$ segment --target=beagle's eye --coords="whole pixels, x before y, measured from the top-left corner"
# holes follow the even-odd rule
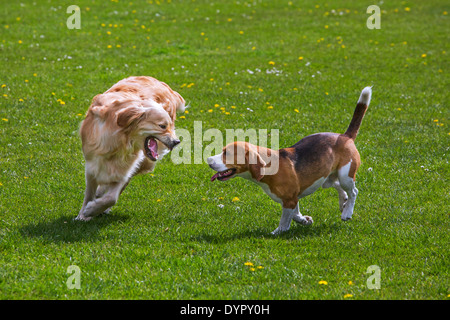
[[[168,127],[165,125],[159,125],[161,129],[165,129]]]

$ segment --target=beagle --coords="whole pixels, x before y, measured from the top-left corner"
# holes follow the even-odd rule
[[[288,148],[273,150],[243,142],[233,142],[224,147],[222,153],[208,158],[207,162],[211,168],[217,172],[212,176],[211,180],[225,181],[238,176],[256,183],[275,201],[282,205],[282,216],[278,227],[271,234],[277,234],[289,230],[292,220],[303,225],[309,225],[313,223],[313,219],[309,216],[303,216],[299,211],[298,200],[313,193],[320,187],[325,188],[334,187],[338,193],[342,221],[351,220],[358,191],[355,185],[355,177],[360,164],[360,157],[354,142],[365,113],[369,105],[372,91],[370,87],[366,87],[362,91],[349,126],[344,134],[332,133],[319,133],[307,136]],[[277,163],[278,169],[276,173],[269,175],[265,174],[268,164]]]

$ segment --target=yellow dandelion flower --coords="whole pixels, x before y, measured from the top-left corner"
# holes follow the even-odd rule
[[[121,48],[121,45],[119,44],[116,45],[117,48]]]
[[[266,108],[270,109],[273,109],[273,106],[269,106]]]
[[[425,53],[420,56],[423,58],[425,58],[427,55]]]
[[[30,81],[26,79],[24,81],[27,83]]]
[[[411,10],[409,7],[405,7],[404,10],[408,12]]]
[[[258,91],[263,92],[263,89],[261,88],[259,88]]]
[[[294,109],[295,112],[299,113],[299,110],[298,109]]]
[[[20,102],[21,102],[25,101],[21,98],[17,100]]]
[[[247,266],[254,266],[254,264],[250,262],[245,262],[244,265]]]
[[[112,48],[112,45],[108,45],[107,47],[108,49]]]
[[[23,43],[22,40],[18,40],[18,43],[21,44]]]
[[[213,111],[213,109],[209,109],[208,112],[212,113]]]
[[[206,34],[203,32],[202,31],[200,35],[203,36]]]
[[[347,298],[353,297],[352,296],[354,295],[350,294],[348,294],[344,295],[345,300]]]
[[[230,22],[232,21],[232,18],[228,18],[227,21]]]
[[[235,106],[231,106],[232,109],[235,109],[237,107]]]
[[[230,115],[230,112],[225,112],[226,115]]]
[[[210,81],[214,81],[214,78],[210,78]]]
[[[349,280],[348,285],[353,285],[354,284],[351,280],[350,282]]]
[[[244,31],[239,31],[239,34],[243,35],[244,33]]]
[[[251,266],[250,271],[255,271],[256,269],[252,267]]]
[[[237,197],[234,197],[232,200],[232,202],[236,202],[241,200]]]
[[[65,105],[65,102],[61,100],[60,103],[61,105]]]
[[[448,15],[448,13],[449,12],[445,11],[444,10],[443,15]]]
[[[2,121],[8,122],[8,119],[4,118],[2,118]]]
[[[185,119],[185,116],[181,116],[178,118],[182,119]]]
[[[258,266],[257,269],[263,269],[265,267],[261,266]]]
[[[5,88],[6,86],[6,84],[2,84],[1,88]]]
[[[3,185],[0,181],[0,186],[4,186]]]
[[[270,66],[271,65],[275,65],[275,62],[273,61],[269,61]]]
[[[215,108],[219,107],[219,104],[215,104],[214,107],[217,107]]]
[[[318,284],[323,285],[328,285],[328,282],[323,280],[320,280],[318,283]]]
[[[327,25],[325,25],[324,28],[327,29],[330,27]]]
[[[9,96],[7,94],[3,94],[3,97],[7,98]]]

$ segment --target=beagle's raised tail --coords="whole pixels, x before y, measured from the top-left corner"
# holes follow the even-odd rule
[[[358,101],[354,112],[353,117],[347,130],[344,134],[353,140],[355,140],[356,137],[366,111],[370,103],[372,91],[372,87],[365,87],[362,91]]]

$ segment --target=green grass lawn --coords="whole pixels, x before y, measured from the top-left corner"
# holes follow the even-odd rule
[[[0,17],[0,299],[449,299],[449,67],[449,1],[387,1],[380,3],[348,1],[122,1],[79,0],[70,2],[21,0],[1,4]],[[210,183],[213,172],[206,164],[174,164],[167,155],[151,174],[134,178],[110,214],[85,223],[73,220],[81,207],[84,191],[84,163],[78,129],[93,96],[103,92],[120,79],[133,75],[149,75],[167,83],[190,103],[189,112],[177,119],[176,126],[194,132],[194,121],[202,121],[203,131],[210,129],[279,129],[280,147],[290,146],[305,136],[319,131],[345,132],[360,93],[365,86],[374,85],[372,100],[356,141],[363,162],[356,177],[359,192],[352,221],[341,222],[336,190],[321,190],[300,201],[300,211],[315,218],[312,226],[293,225],[287,233],[277,236],[269,235],[278,225],[282,209],[255,185],[243,179]],[[66,8],[73,3],[81,7],[81,30],[66,28]],[[381,7],[381,29],[368,29],[366,8],[375,3]],[[81,289],[67,289],[67,268],[73,264],[80,268]],[[368,266],[379,266],[381,289],[367,288]]]

